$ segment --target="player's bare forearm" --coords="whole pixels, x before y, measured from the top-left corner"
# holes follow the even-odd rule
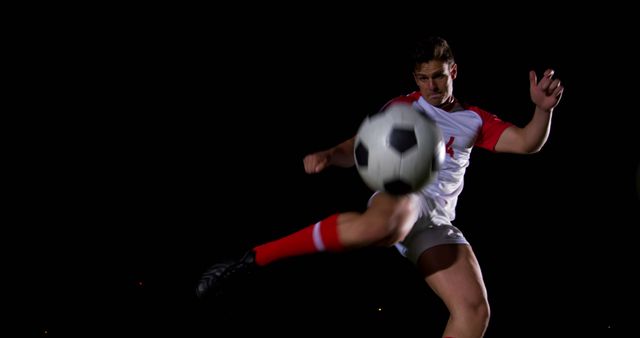
[[[310,174],[315,174],[321,172],[329,166],[349,167],[354,165],[355,163],[353,152],[355,137],[341,143],[336,146],[329,149],[310,154],[304,157],[303,162],[305,171]]]
[[[552,111],[546,111],[536,107],[535,111],[532,118],[528,124],[522,128],[514,126],[509,127],[504,131],[495,147],[496,152],[504,152],[520,154],[528,154],[540,151],[547,140],[550,130]]]
[[[332,155],[330,161],[331,165],[342,167],[350,167],[354,165],[355,161],[353,153],[354,149],[355,136],[347,140],[332,148]]]
[[[531,120],[523,129],[523,153],[534,153],[540,151],[548,138],[550,130],[552,111],[545,111],[537,107]]]

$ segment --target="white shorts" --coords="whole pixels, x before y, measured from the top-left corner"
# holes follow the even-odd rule
[[[435,225],[431,223],[430,218],[422,216],[415,224],[412,229],[405,239],[401,242],[396,244],[396,247],[402,254],[413,262],[416,263],[424,251],[435,246],[443,244],[469,244],[460,230],[456,227],[450,224]]]
[[[434,224],[426,214],[418,218],[418,219],[405,239],[399,243],[395,244],[400,253],[416,264],[422,253],[427,250],[435,246],[445,244],[469,244],[460,230],[456,227],[450,224],[442,224],[438,225]],[[377,191],[369,198],[368,205],[370,205],[373,197],[381,192]]]

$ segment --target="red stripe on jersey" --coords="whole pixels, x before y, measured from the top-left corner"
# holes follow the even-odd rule
[[[465,108],[478,114],[483,121],[481,131],[475,141],[475,145],[491,151],[495,151],[495,146],[504,130],[514,124],[502,120],[495,115],[475,106],[466,106]]]

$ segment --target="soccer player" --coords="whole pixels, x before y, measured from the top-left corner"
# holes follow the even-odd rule
[[[371,197],[367,210],[362,213],[346,212],[335,214],[287,236],[252,248],[240,259],[234,262],[214,265],[204,273],[197,289],[198,296],[222,292],[225,284],[247,273],[281,259],[324,251],[335,252],[375,245],[391,246],[397,244],[403,254],[414,263],[424,277],[425,281],[443,301],[449,311],[450,316],[443,333],[443,337],[482,337],[488,325],[490,312],[486,289],[479,264],[470,244],[459,229],[453,225],[457,200],[463,188],[463,179],[472,150],[476,146],[495,152],[530,154],[540,150],[548,138],[553,111],[561,100],[564,88],[551,69],[545,71],[540,80],[532,70],[529,75],[531,100],[536,105],[531,119],[523,128],[502,120],[492,113],[459,101],[453,94],[453,82],[459,73],[449,42],[439,37],[431,37],[419,42],[413,56],[413,76],[419,90],[389,102],[405,102],[432,118],[440,128],[446,148],[445,160],[434,182],[415,193],[395,196],[380,191]],[[354,166],[354,137],[332,148],[308,155],[303,160],[306,173],[317,174],[331,165],[345,167]]]

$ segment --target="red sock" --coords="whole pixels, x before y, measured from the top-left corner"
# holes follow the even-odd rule
[[[343,247],[338,238],[337,225],[337,220],[338,214],[334,214],[319,222],[309,226],[292,234],[265,244],[260,245],[254,248],[256,255],[256,265],[263,266],[284,258],[325,251],[340,251]]]

